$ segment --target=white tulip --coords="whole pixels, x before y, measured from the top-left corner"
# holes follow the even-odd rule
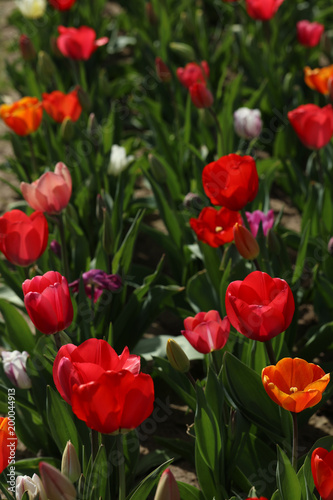
[[[39,494],[39,500],[47,500],[47,497],[44,488],[40,479],[38,475],[34,474],[31,479],[29,476],[18,476],[16,479],[16,500],[21,500],[22,496],[26,491],[28,493],[29,499],[34,499]]]
[[[134,156],[132,155],[127,156],[125,148],[118,145],[113,145],[111,149],[110,160],[108,168],[108,174],[115,175],[113,176],[118,176],[122,171],[126,169],[129,164],[134,160]]]
[[[26,351],[22,352],[15,350],[11,352],[7,351],[2,351],[1,354],[3,362],[4,371],[7,377],[9,378],[13,385],[22,389],[27,389],[31,388],[31,381],[29,377],[26,372],[26,363],[29,355]]]
[[[261,134],[262,126],[261,113],[259,109],[251,109],[243,107],[234,112],[234,125],[235,131],[238,136],[242,138],[248,139],[252,139],[257,137]]]
[[[47,5],[46,0],[16,0],[16,4],[18,8],[24,17],[32,19],[36,19],[43,16],[45,12],[46,8]]]

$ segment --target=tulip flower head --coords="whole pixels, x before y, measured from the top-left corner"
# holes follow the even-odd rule
[[[19,42],[19,46],[22,57],[25,61],[30,61],[35,59],[37,55],[35,48],[30,38],[24,34],[21,34],[20,37]]]
[[[42,100],[43,108],[52,119],[61,124],[67,118],[74,122],[78,120],[81,114],[82,110],[78,97],[78,90],[76,89],[69,93],[70,94],[65,94],[59,91],[54,91],[49,94],[45,93],[42,94],[43,102]]]
[[[256,20],[267,21],[271,19],[276,13],[278,9],[284,0],[246,0],[246,9],[249,16]]]
[[[265,367],[262,371],[262,382],[267,393],[272,400],[284,409],[297,413],[314,406],[322,399],[322,394],[326,388],[330,380],[330,374],[326,374],[319,366],[299,358],[283,358],[275,365]]]
[[[75,415],[86,423],[89,428],[106,434],[126,432],[135,428],[143,422],[153,411],[154,389],[152,378],[148,375],[140,372],[140,356],[130,355],[126,346],[120,357],[106,341],[93,338],[87,340],[78,346],[68,344],[61,347],[55,359],[53,367],[53,376],[55,384],[61,396],[70,404]]]
[[[15,453],[17,445],[17,439],[16,435],[14,431],[14,425],[8,417],[0,417],[0,475],[13,459],[15,462]]]
[[[191,218],[189,222],[191,227],[195,232],[198,239],[214,248],[216,248],[234,240],[233,228],[236,223],[241,223],[241,216],[238,212],[222,207],[219,211],[212,207],[204,207],[198,217],[199,218]]]
[[[181,84],[185,87],[189,89],[193,85],[196,83],[201,83],[206,84],[209,77],[210,70],[207,61],[202,61],[200,65],[192,62],[187,64],[184,68],[178,68],[176,71],[177,76]]]
[[[230,329],[230,323],[228,318],[226,317],[222,320],[218,312],[219,311],[212,310],[208,312],[200,312],[193,317],[189,317],[184,320],[184,330],[180,332],[198,352],[205,354],[213,351],[222,349],[225,345],[229,337]]]
[[[121,172],[125,170],[134,159],[134,155],[127,155],[126,150],[124,147],[114,144],[111,149],[110,158],[109,164],[107,172],[111,175],[116,176],[120,175]]]
[[[237,135],[242,138],[247,139],[251,139],[255,138],[259,136],[262,130],[262,126],[261,113],[259,109],[250,109],[245,107],[241,107],[234,112],[234,128]]]
[[[32,387],[31,380],[27,374],[26,369],[27,358],[29,357],[29,353],[25,351],[21,352],[15,350],[10,352],[8,351],[2,351],[1,353],[3,364],[4,371],[6,375],[12,383],[13,385],[22,389],[28,389]]]
[[[65,499],[68,500],[76,500],[77,496],[75,487],[69,479],[57,469],[53,466],[45,462],[39,462],[39,470],[42,480],[43,485],[48,499],[61,500]]]
[[[91,28],[86,26],[82,26],[78,28],[71,27],[59,26],[58,29],[59,35],[57,39],[57,46],[62,55],[74,60],[88,60],[97,48],[107,44],[109,40],[106,36],[96,40],[96,32]]]
[[[190,368],[190,362],[186,354],[180,346],[176,341],[172,339],[168,339],[167,344],[166,351],[167,357],[172,367],[177,371],[183,373],[187,373]]]
[[[38,259],[42,255],[46,248],[48,240],[48,226],[46,218],[41,211],[37,211],[28,216],[23,212],[15,209],[5,213],[0,219],[0,250],[10,262],[16,265],[25,267],[30,265]]]
[[[30,498],[28,499],[37,497],[40,500],[47,500],[47,498],[42,482],[37,474],[33,474],[32,479],[28,476],[17,476],[16,481],[16,500],[21,500],[25,492],[27,492]]]
[[[246,206],[246,204],[254,200],[257,194],[259,186],[259,180],[255,160],[250,156],[241,156],[237,154],[229,154],[205,166],[202,173],[202,181],[205,192],[213,205],[219,205],[234,211],[240,210]]]
[[[66,165],[61,162],[57,162],[54,172],[46,172],[37,180],[30,184],[22,182],[20,186],[24,198],[33,209],[51,214],[55,214],[59,213],[68,205],[72,191],[72,181],[70,173]]]
[[[68,327],[71,323],[73,319],[73,308],[66,278],[59,273],[54,271],[49,271],[42,276],[36,276],[30,280],[25,280],[22,286],[24,297],[24,304],[31,320],[38,330],[47,335],[56,333]]]
[[[264,236],[267,236],[268,231],[273,227],[274,223],[274,214],[273,210],[269,210],[266,214],[260,210],[256,210],[251,213],[246,211],[246,217],[248,221],[251,231],[254,237],[256,237],[259,229],[260,223],[262,223],[263,232]]]
[[[198,109],[207,108],[211,107],[214,101],[212,93],[207,88],[205,83],[197,82],[190,86],[189,90],[192,102]]]
[[[322,35],[325,29],[324,25],[314,22],[313,23],[307,20],[301,20],[296,24],[297,32],[297,36],[299,43],[307,47],[314,47],[319,44]]]
[[[35,97],[25,97],[11,104],[2,104],[0,107],[0,117],[5,123],[9,127],[19,136],[26,136],[36,131],[39,127],[41,123],[43,114],[42,103]]]
[[[333,65],[324,67],[312,69],[307,66],[304,69],[304,78],[305,82],[310,88],[319,92],[325,95],[329,95],[333,80]]]
[[[321,447],[317,447],[313,452],[311,458],[311,467],[313,479],[317,490],[322,500],[333,500],[333,451],[329,451]]]
[[[225,301],[227,314],[231,324],[239,332],[251,339],[263,342],[272,338],[286,330],[290,324],[292,320],[295,308],[295,304],[292,292],[287,282],[279,278],[271,278],[268,274],[258,271],[254,271],[247,276],[243,281],[235,281],[230,283],[227,289]]]
[[[327,145],[333,135],[333,109],[331,103],[322,108],[313,104],[306,104],[288,112],[288,118],[293,128],[301,142],[309,149],[319,149]]]
[[[82,274],[82,278],[85,289],[86,295],[90,298],[92,297],[92,293],[94,293],[94,302],[96,302],[103,292],[103,290],[108,290],[114,292],[120,289],[122,285],[122,281],[119,275],[113,274],[108,274],[104,271],[97,269],[93,269]],[[76,294],[79,290],[79,286],[80,280],[76,280],[69,284],[69,288]]]
[[[39,18],[43,16],[46,10],[47,5],[46,0],[16,0],[16,5],[20,11],[23,16],[30,19],[35,19]]]
[[[65,11],[71,9],[71,8],[74,4],[77,1],[75,0],[49,0],[49,4],[57,10],[61,11]]]

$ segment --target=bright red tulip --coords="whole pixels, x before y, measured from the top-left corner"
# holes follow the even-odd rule
[[[185,87],[189,89],[193,84],[197,83],[201,83],[206,84],[210,72],[208,64],[206,61],[202,61],[200,65],[196,63],[189,63],[183,68],[179,68],[176,70],[177,76],[181,84]]]
[[[22,285],[25,306],[31,320],[38,330],[47,335],[56,333],[68,327],[71,323],[73,319],[73,308],[67,281],[60,273],[53,271],[49,271],[41,276],[36,276],[30,280],[26,279]]]
[[[325,29],[324,25],[314,22],[313,23],[307,20],[301,20],[296,24],[297,32],[297,36],[299,43],[305,46],[309,47],[313,47],[319,44],[322,35]]]
[[[295,308],[294,298],[290,288],[285,280],[278,278],[273,278],[264,272],[254,271],[247,276],[243,281],[235,281],[229,284],[226,293],[225,301],[227,314],[231,324],[238,331],[250,339],[261,341],[266,341],[285,331],[291,323]]]
[[[192,102],[198,108],[206,108],[211,107],[214,101],[213,95],[210,91],[206,86],[205,83],[198,83],[194,83],[194,84],[190,86],[189,90]]]
[[[28,216],[24,212],[15,209],[5,213],[0,219],[0,250],[10,262],[16,265],[25,267],[30,265],[38,259],[44,252],[46,248],[48,240],[48,226],[47,221],[42,212],[37,211]]]
[[[331,103],[321,108],[313,104],[305,104],[307,105],[302,105],[288,113],[288,118],[294,130],[303,144],[310,149],[319,149],[328,144],[333,135],[333,109]]]
[[[17,438],[14,430],[14,426],[11,421],[8,417],[0,417],[0,473],[11,463],[15,464],[15,453],[17,445]]]
[[[56,9],[60,11],[63,11],[68,10],[73,6],[76,1],[77,0],[49,0],[50,5]]]
[[[202,181],[205,192],[213,205],[219,205],[235,211],[241,210],[250,202],[254,200],[258,192],[259,182],[255,160],[250,156],[241,156],[237,154],[229,154],[205,166],[202,173]]]
[[[287,410],[296,413],[303,411],[304,409],[314,407],[322,398],[322,394],[326,388],[330,380],[330,373],[326,374],[319,366],[299,358],[283,358],[275,365],[265,367],[262,371],[262,381],[265,389],[270,398],[278,405]]]
[[[201,353],[206,354],[213,351],[222,349],[225,345],[228,339],[230,331],[230,323],[228,318],[226,317],[222,320],[218,312],[219,311],[212,310],[206,313],[204,312],[197,313],[194,317],[189,317],[184,320],[184,324],[185,330],[181,331],[182,334],[197,351]]]
[[[316,489],[317,489],[322,500],[333,500],[333,451],[329,451],[323,448],[319,447],[313,451],[311,458],[311,466],[312,474],[314,481]]]
[[[205,207],[201,212],[197,219],[193,218],[190,219],[190,226],[195,231],[197,238],[212,247],[216,248],[234,240],[233,228],[236,223],[241,223],[242,219],[239,213],[223,207],[219,211],[212,207]]]
[[[62,123],[66,118],[70,118],[74,122],[78,120],[81,114],[82,110],[77,94],[77,88],[68,94],[65,94],[59,91],[54,91],[49,94],[45,93],[42,94],[42,100],[43,107],[49,116],[58,123]]]
[[[271,19],[276,13],[278,9],[284,0],[246,0],[246,9],[249,16],[256,20],[267,21]]]
[[[98,47],[102,46],[108,43],[109,38],[105,37],[96,40],[96,33],[92,28],[85,26],[78,28],[59,26],[58,28],[59,36],[57,39],[57,46],[60,52],[66,57],[76,60],[88,60]]]
[[[107,341],[96,339],[89,339],[78,346],[68,344],[60,348],[53,366],[53,376],[55,384],[62,397],[70,404],[75,415],[86,423],[89,427],[105,434],[122,432],[135,428],[143,422],[153,411],[154,389],[152,378],[146,374],[140,373],[140,356],[130,355],[127,346],[119,357]]]
[[[20,185],[23,197],[33,209],[51,214],[55,214],[60,212],[68,205],[72,191],[72,181],[70,173],[66,165],[61,162],[57,162],[54,172],[46,172],[37,180],[30,184],[23,182]]]

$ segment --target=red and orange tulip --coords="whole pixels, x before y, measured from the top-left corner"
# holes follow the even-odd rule
[[[299,413],[305,409],[315,406],[322,398],[322,394],[326,388],[330,380],[330,374],[326,374],[321,367],[300,358],[283,358],[275,365],[266,366],[262,371],[262,381],[265,389],[270,398],[281,407],[292,412]]]
[[[4,104],[0,106],[0,117],[6,124],[10,128],[19,136],[25,136],[34,132],[39,128],[42,118],[43,112],[42,103],[35,97],[25,97],[11,104]]]
[[[7,417],[0,417],[0,474],[8,465],[12,458],[15,458],[15,452],[17,444],[17,438],[15,432],[11,428],[11,420]]]
[[[321,93],[325,95],[329,94],[330,90],[330,85],[332,84],[333,76],[333,65],[324,67],[312,69],[307,66],[304,69],[304,78],[305,82],[311,89],[316,90]]]

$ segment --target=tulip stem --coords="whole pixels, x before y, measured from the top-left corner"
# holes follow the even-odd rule
[[[31,160],[31,163],[33,171],[33,176],[36,177],[37,177],[38,173],[36,157],[35,155],[33,143],[31,138],[30,135],[27,135],[27,139],[29,147]],[[27,174],[29,182],[31,182],[31,177],[28,171],[27,170]]]
[[[99,444],[99,440],[98,431],[91,429],[91,449],[92,465],[97,455]]]
[[[194,389],[196,388],[196,384],[195,380],[191,374],[192,373],[188,372],[186,374],[189,380],[194,388]]]
[[[224,148],[223,141],[223,136],[222,129],[215,111],[214,111],[212,107],[208,107],[210,108],[207,108],[209,112],[213,118],[216,124],[218,133],[218,149],[218,155],[219,157],[223,155]]]
[[[272,365],[276,365],[277,362],[276,359],[272,344],[271,339],[265,341],[265,345],[269,360]]]
[[[252,235],[252,232],[247,218],[245,209],[244,208],[240,210],[243,221],[243,225],[251,232]]]
[[[57,216],[57,221],[59,229],[61,244],[61,253],[63,268],[63,272],[65,277],[69,282],[69,268],[66,241],[64,223],[62,214],[60,214],[58,218]]]
[[[322,187],[323,185],[324,187],[324,181],[323,168],[320,155],[320,150],[318,149],[317,148],[316,155],[318,169],[318,173],[319,181]]]
[[[119,491],[118,500],[125,500],[126,496],[126,491],[125,470],[125,462],[123,446],[123,436],[124,435],[120,434],[117,437],[117,445],[119,457],[120,457],[118,470],[119,472]]]
[[[295,412],[291,412],[293,423],[293,438],[292,459],[292,464],[295,471],[297,472],[298,449],[298,428],[297,415]]]
[[[59,332],[56,332],[54,335],[55,344],[58,351],[59,351],[62,346],[62,344],[60,334]]]
[[[254,261],[253,262],[255,266],[258,271],[262,271],[261,270],[258,260],[256,258],[252,260]]]

